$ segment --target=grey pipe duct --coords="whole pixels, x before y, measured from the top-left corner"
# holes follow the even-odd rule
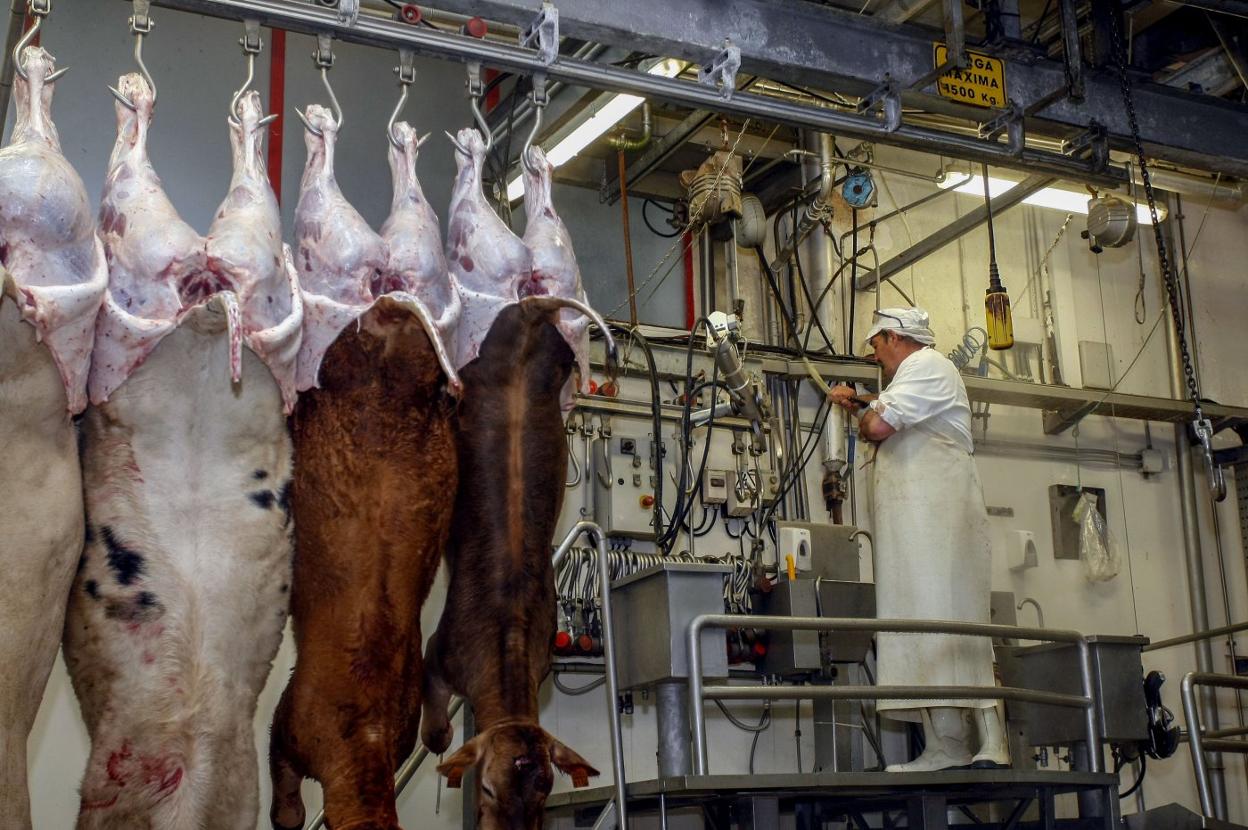
[[[818,133],[816,138],[818,149],[818,161],[819,189],[814,198],[804,211],[792,236],[779,251],[771,266],[773,272],[778,272],[787,265],[795,249],[806,239],[817,224],[831,217],[832,210],[831,199],[834,188],[834,171],[835,165],[832,134]]]

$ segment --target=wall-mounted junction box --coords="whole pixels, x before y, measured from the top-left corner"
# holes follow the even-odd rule
[[[711,470],[707,469],[703,475],[701,498],[704,505],[717,505],[726,504],[728,497],[728,487],[729,473],[724,470]]]
[[[644,436],[615,435],[597,440],[593,452],[594,508],[595,520],[608,535],[647,540],[655,539],[653,522],[655,493],[657,488],[656,473],[653,468],[652,438],[648,434]]]

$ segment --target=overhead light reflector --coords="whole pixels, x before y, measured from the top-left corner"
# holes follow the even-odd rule
[[[1054,187],[1048,187],[1030,195],[1023,200],[1026,204],[1085,215],[1088,213],[1088,205],[1089,195]],[[948,171],[938,185],[943,189],[953,188],[955,192],[982,197],[984,192],[983,178],[979,175],[973,175],[968,179],[966,175]],[[991,198],[995,199],[1012,189],[1018,183],[1009,180],[989,177],[989,191]],[[1136,204],[1135,208],[1138,221],[1142,224],[1151,224],[1151,217],[1147,205]],[[1166,209],[1158,204],[1158,213],[1160,220],[1166,217]]]
[[[622,93],[618,93],[600,97],[575,119],[573,124],[556,134],[554,142],[546,151],[547,159],[554,167],[558,167],[577,155],[596,140],[606,133],[643,103],[644,97]],[[665,77],[676,77],[684,68],[687,63],[674,59],[664,59],[657,62],[647,70],[648,73]],[[520,199],[524,191],[523,176],[518,173],[508,182],[507,197],[510,203]]]

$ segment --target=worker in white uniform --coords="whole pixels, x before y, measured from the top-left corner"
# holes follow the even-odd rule
[[[990,545],[983,494],[974,459],[969,401],[962,378],[952,362],[936,350],[927,312],[917,307],[877,310],[867,341],[883,371],[885,386],[879,396],[861,395],[848,386],[838,385],[829,392],[830,401],[858,415],[860,437],[877,445],[874,466],[873,506],[877,611],[880,618],[947,620],[987,623],[990,615]],[[952,699],[930,701],[880,700],[878,710],[887,717],[922,723],[926,747],[916,760],[887,767],[889,771],[904,772],[1008,765],[1009,759],[998,709],[992,700]],[[876,639],[879,686],[994,686],[992,645],[988,638],[938,634],[880,633]],[[979,731],[978,752],[970,754],[968,711]]]

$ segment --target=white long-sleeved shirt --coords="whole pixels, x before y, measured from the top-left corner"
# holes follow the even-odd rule
[[[933,348],[928,347],[912,353],[901,362],[892,380],[878,398],[878,404],[873,407],[894,430],[901,431],[922,424],[926,429],[949,438],[969,453],[973,453],[969,399],[961,375],[951,361]]]

